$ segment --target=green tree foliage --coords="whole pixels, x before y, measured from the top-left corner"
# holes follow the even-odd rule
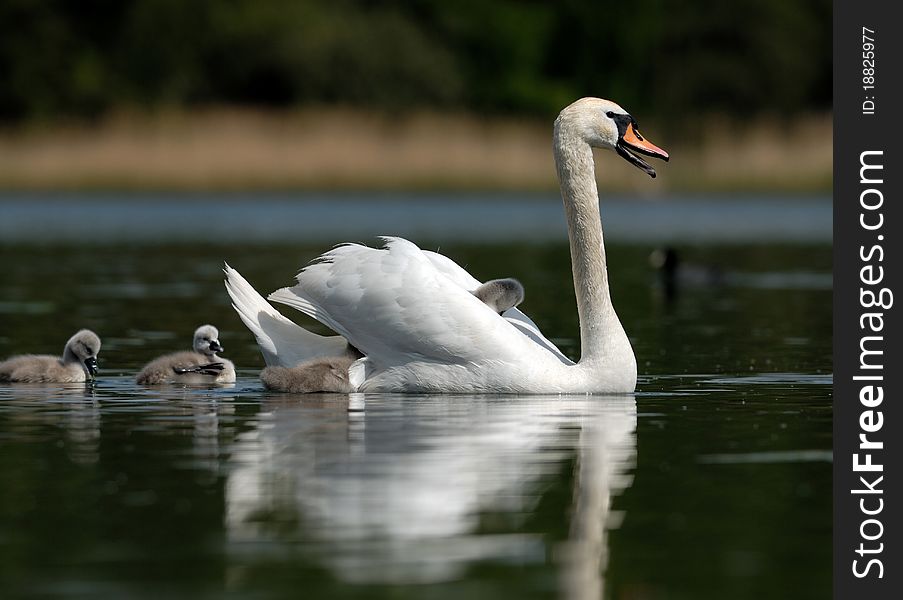
[[[551,114],[567,102],[585,94],[617,98],[626,105],[660,111],[790,112],[831,105],[831,4],[829,0],[644,1],[411,0],[0,0],[0,119],[9,120],[65,115],[94,116],[119,105],[140,106],[223,104],[286,106],[335,102],[390,110],[418,107],[458,108],[481,111]]]

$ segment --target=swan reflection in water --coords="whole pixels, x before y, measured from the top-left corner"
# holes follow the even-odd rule
[[[486,560],[512,564],[543,564],[549,556],[556,560],[563,594],[571,598],[600,597],[607,558],[606,529],[616,521],[610,510],[612,499],[630,485],[636,452],[636,404],[633,396],[528,397],[458,396],[352,396],[351,403],[367,407],[361,411],[349,411],[347,396],[279,396],[266,401],[253,428],[240,434],[232,448],[226,490],[226,525],[230,553],[241,555],[243,561],[289,555],[327,567],[340,580],[353,583],[426,583],[456,579],[474,562]],[[568,539],[549,548],[548,533],[523,531],[545,492],[561,481],[562,466],[573,460],[569,508],[560,517],[570,520]]]

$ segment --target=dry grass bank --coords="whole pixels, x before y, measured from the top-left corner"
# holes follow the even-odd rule
[[[0,190],[127,189],[194,190],[285,189],[436,189],[549,190],[557,187],[550,149],[551,123],[500,119],[484,120],[464,115],[420,114],[399,119],[338,110],[313,110],[290,113],[271,113],[229,110],[208,110],[203,112],[113,117],[98,124],[0,130]],[[644,132],[673,155],[671,163],[659,169],[660,178],[654,183],[623,161],[607,157],[600,165],[600,183],[604,189],[654,194],[670,191],[823,191],[831,189],[832,127],[830,114],[809,115],[789,123],[765,120],[741,124],[709,119],[700,124],[703,133],[693,141],[671,139],[658,132],[654,123],[644,123]]]

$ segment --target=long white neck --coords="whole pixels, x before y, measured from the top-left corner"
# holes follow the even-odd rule
[[[592,150],[588,144],[562,124],[560,119],[556,123],[554,137],[554,154],[566,216],[581,337],[581,365],[593,366],[599,364],[614,368],[636,368],[632,350],[611,301]]]

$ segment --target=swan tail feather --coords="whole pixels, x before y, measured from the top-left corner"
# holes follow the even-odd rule
[[[319,357],[343,355],[347,348],[347,343],[341,336],[322,336],[306,330],[285,317],[263,298],[237,271],[226,264],[223,269],[226,276],[225,287],[232,300],[232,305],[243,322],[254,335],[265,361],[268,366],[279,366],[292,367],[304,361]]]
[[[339,323],[334,320],[328,312],[312,299],[305,295],[299,290],[299,286],[292,288],[282,288],[273,292],[268,296],[268,300],[289,306],[318,321],[327,327],[339,334],[347,337],[347,332]]]
[[[361,386],[372,373],[373,369],[371,362],[365,357],[359,359],[352,363],[348,370],[348,375],[349,383],[355,390],[359,390]]]

